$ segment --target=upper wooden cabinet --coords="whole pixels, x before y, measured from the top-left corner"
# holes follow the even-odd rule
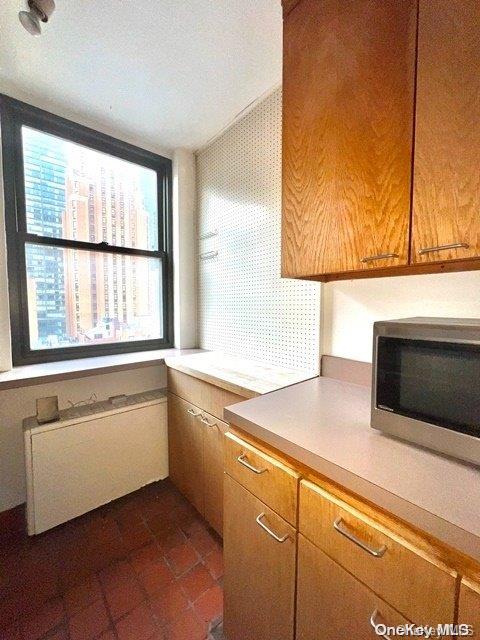
[[[476,0],[420,0],[417,87],[412,250],[412,262],[418,263],[469,258],[480,255],[480,3]]]
[[[354,277],[480,269],[480,55],[480,2],[471,0],[284,0],[283,166],[282,276],[329,280]]]
[[[413,126],[416,8],[416,0],[301,0],[284,18],[283,123],[283,196],[282,275],[288,277],[302,277],[408,264],[411,169]]]

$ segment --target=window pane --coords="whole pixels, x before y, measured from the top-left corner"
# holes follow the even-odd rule
[[[22,127],[27,232],[41,235],[96,243],[105,241],[113,245],[158,251],[158,219],[157,176],[155,171],[27,127]]]
[[[162,265],[160,259],[140,256],[130,256],[101,252],[70,249],[27,244],[26,251],[30,344],[31,349],[43,349],[163,338],[162,300]]]

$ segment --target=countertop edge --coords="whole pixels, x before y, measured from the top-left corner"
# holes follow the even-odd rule
[[[206,352],[201,349],[166,349],[160,350],[139,352],[87,358],[79,358],[63,361],[59,361],[15,367],[9,371],[0,372],[0,391],[11,389],[34,386],[50,382],[81,378],[127,370],[163,365],[168,357],[178,357],[182,355],[189,355]],[[166,355],[167,351],[171,356]]]
[[[165,362],[166,366],[170,368],[186,374],[223,389],[229,391],[246,399],[250,399],[260,396],[260,393],[225,380],[221,378],[195,369],[174,361],[177,357],[166,357]]]
[[[228,422],[301,464],[326,477],[347,490],[370,502],[421,531],[434,537],[439,541],[479,562],[480,562],[480,537],[473,534],[409,501],[404,499],[340,466],[302,447],[235,413],[233,406],[224,408],[224,419]]]

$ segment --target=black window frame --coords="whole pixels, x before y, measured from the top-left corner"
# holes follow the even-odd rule
[[[7,96],[0,94],[0,113],[7,255],[13,366],[170,348],[174,344],[173,325],[172,192],[172,160],[153,153]],[[163,338],[131,341],[41,349],[30,349],[25,250],[26,243],[76,249],[105,252],[121,255],[140,255],[158,258],[162,264],[163,320]],[[45,237],[27,233],[22,136],[22,125],[34,129],[153,170],[157,173],[158,222],[158,251],[152,251],[65,239]]]

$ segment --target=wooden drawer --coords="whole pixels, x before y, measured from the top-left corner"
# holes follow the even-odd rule
[[[454,619],[455,589],[455,573],[435,564],[415,550],[397,536],[355,509],[308,481],[301,481],[300,486],[299,531],[362,582],[368,586],[387,602],[399,610],[405,617],[418,624],[452,623]]]
[[[247,400],[246,398],[183,373],[170,368],[167,368],[167,383],[169,392],[178,396],[218,418],[223,419],[223,407]]]
[[[290,523],[296,526],[297,518],[297,498],[299,475],[289,468],[239,438],[228,431],[225,442],[225,471],[278,514]]]
[[[374,623],[392,626],[409,624],[407,620],[305,538],[299,534],[298,539],[297,627],[296,640],[319,640],[319,630],[321,630],[321,640],[364,640],[378,638],[373,625]]]
[[[480,639],[480,584],[477,584],[464,579],[461,584],[460,590],[459,611],[458,620],[459,624],[465,624],[473,626],[473,638]]]

